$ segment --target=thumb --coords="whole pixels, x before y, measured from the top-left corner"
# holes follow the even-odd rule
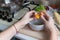
[[[45,23],[46,21],[46,20],[42,15],[41,18]]]
[[[33,19],[34,18],[30,18],[29,21],[32,21]]]

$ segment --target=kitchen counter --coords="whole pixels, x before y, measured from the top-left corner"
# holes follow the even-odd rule
[[[30,36],[34,38],[39,39],[45,40],[47,36],[46,32],[44,30],[42,31],[34,31],[30,29],[28,25],[24,28],[22,30],[21,28],[19,32],[28,36]],[[60,36],[60,32],[58,30],[58,36]]]

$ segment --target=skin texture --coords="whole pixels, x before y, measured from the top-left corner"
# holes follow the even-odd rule
[[[45,13],[46,14],[41,16],[41,17],[44,23],[45,27],[45,32],[46,30],[49,36],[49,39],[47,40],[58,40],[58,36],[56,27],[55,27],[53,18],[47,14]]]
[[[19,31],[19,29],[25,28],[23,27],[31,21],[33,20],[33,17],[31,17],[33,15],[33,13],[38,13],[34,11],[30,11],[30,12],[26,13],[26,15],[21,20],[14,24],[14,25],[12,25],[11,27],[1,33],[0,33],[0,40],[10,40],[16,34],[16,29],[17,29],[17,31]],[[49,36],[49,40],[57,40],[57,32],[55,26],[54,26],[54,21],[53,20],[52,17],[49,16],[49,15],[45,14],[45,16],[42,15],[41,17],[44,23],[46,31],[48,32],[49,35],[51,36]],[[46,20],[47,17],[48,21]],[[14,27],[14,26],[16,26]],[[15,29],[15,28],[17,28]],[[47,30],[48,30],[48,31]]]
[[[35,13],[35,11],[30,11],[30,12],[26,13],[26,15],[21,20],[14,24],[14,25],[11,26],[11,27],[6,30],[4,32],[0,33],[0,40],[10,40],[16,34],[16,29],[17,29],[17,31],[19,31],[19,29],[22,29],[25,25],[28,24],[30,21],[33,20],[33,18],[31,18],[32,13],[33,14],[33,12]],[[17,28],[15,29],[15,28]],[[15,26],[15,27],[14,27]]]

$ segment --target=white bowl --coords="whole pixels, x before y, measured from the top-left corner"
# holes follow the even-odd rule
[[[31,29],[36,30],[34,31],[39,31],[44,29],[44,25],[39,25],[34,23],[42,23],[38,20],[34,20],[29,23]]]

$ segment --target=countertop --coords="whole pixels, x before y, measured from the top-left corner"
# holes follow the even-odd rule
[[[21,29],[20,29],[19,33],[26,34],[24,35],[30,36],[37,39],[45,40],[47,36],[46,32],[44,30],[42,31],[35,31],[31,30],[29,26],[27,25],[25,28]],[[60,31],[56,30],[58,31],[58,36],[60,36]]]

